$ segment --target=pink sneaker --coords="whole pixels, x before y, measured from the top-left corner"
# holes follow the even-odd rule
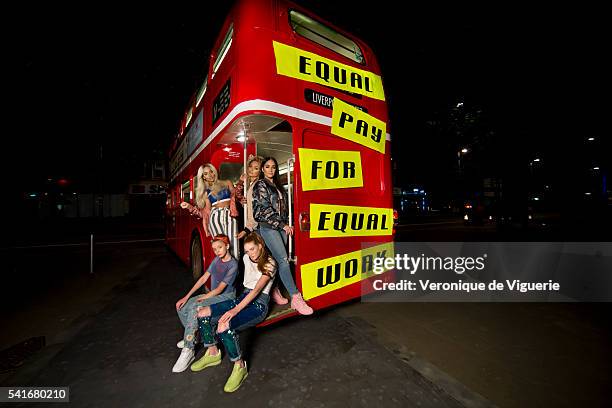
[[[302,294],[298,293],[292,296],[291,307],[296,310],[299,314],[306,315],[310,315],[313,313],[313,309],[307,305],[303,299]]]
[[[280,305],[284,305],[288,303],[288,299],[284,298],[277,286],[275,287],[272,292],[272,298],[276,304]]]

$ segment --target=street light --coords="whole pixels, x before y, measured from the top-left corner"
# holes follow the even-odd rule
[[[461,171],[461,155],[463,154],[467,154],[469,151],[469,149],[464,147],[465,148],[463,148],[457,152],[458,162],[459,171]]]

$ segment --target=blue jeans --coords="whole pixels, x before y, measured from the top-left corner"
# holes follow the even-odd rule
[[[255,299],[230,320],[229,329],[218,334],[229,356],[231,361],[236,361],[242,358],[238,335],[237,331],[253,326],[265,319],[268,311],[269,296],[260,292],[258,297]],[[198,318],[198,322],[202,341],[205,347],[209,347],[217,344],[216,335],[215,330],[219,319],[228,311],[234,308],[251,290],[246,289],[244,293],[234,300],[230,300],[210,305],[212,315],[208,317]]]
[[[287,240],[287,235],[284,230],[278,231],[280,230],[272,229],[260,224],[259,231],[267,246],[278,265],[278,270],[281,281],[291,296],[296,295],[298,291],[292,276],[289,265],[287,260],[288,256],[285,247]]]
[[[181,322],[185,329],[184,332],[184,338],[185,348],[193,349],[195,344],[195,334],[198,328],[197,312],[200,308],[224,301],[235,299],[235,290],[233,290],[229,293],[222,293],[217,296],[205,299],[200,302],[196,301],[202,296],[195,296],[190,298],[177,313]]]

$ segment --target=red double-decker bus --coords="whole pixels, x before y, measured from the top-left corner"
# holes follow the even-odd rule
[[[214,257],[200,221],[179,207],[182,200],[195,204],[195,176],[200,165],[211,162],[218,170],[219,178],[236,182],[243,171],[246,154],[276,157],[289,196],[290,224],[295,226],[295,234],[288,250],[296,283],[308,304],[316,310],[360,296],[364,280],[373,279],[372,264],[375,256],[391,256],[393,236],[393,215],[388,116],[380,69],[374,53],[364,42],[294,3],[283,0],[239,0],[231,10],[214,45],[207,75],[190,101],[170,152],[170,179],[166,212],[166,243],[191,268],[196,279]],[[275,306],[264,324],[296,314],[291,308]]]

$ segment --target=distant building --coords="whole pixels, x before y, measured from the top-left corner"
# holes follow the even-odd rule
[[[141,176],[132,180],[128,187],[128,191],[129,215],[133,217],[162,217],[166,199],[167,177],[166,163],[162,160],[145,160],[143,164],[143,171]]]
[[[27,217],[33,219],[109,217],[137,217],[162,218],[165,201],[167,184],[166,177],[167,171],[165,161],[157,160],[142,160],[141,172],[130,171],[132,178],[128,184],[120,179],[105,183],[92,183],[86,177],[80,181],[67,177],[60,177],[50,176],[34,185],[29,186],[29,191],[22,191],[20,211]]]

